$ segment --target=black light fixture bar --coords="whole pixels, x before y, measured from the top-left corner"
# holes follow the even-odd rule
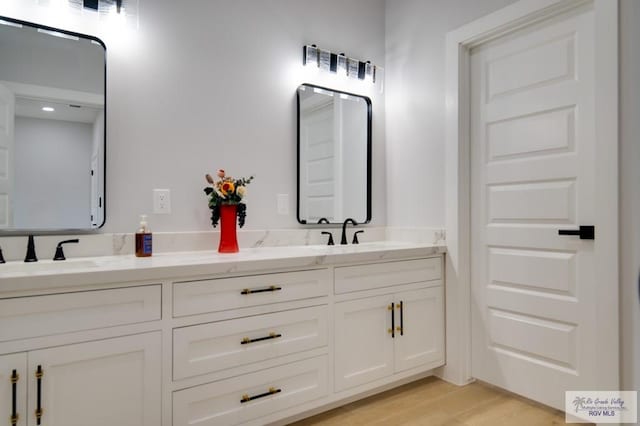
[[[100,0],[83,0],[83,7],[88,9],[92,9],[93,10],[98,11],[99,7],[99,4]],[[116,7],[117,13],[121,13],[123,2],[123,0],[114,0],[110,3],[115,3]]]
[[[374,84],[376,80],[376,69],[378,68],[369,61],[362,61],[351,58],[347,58],[343,52],[338,54],[318,48],[315,44],[303,46],[303,65],[308,66],[314,66],[337,74],[339,68],[343,70],[348,76],[362,80],[369,78]],[[325,61],[328,56],[330,61]]]
[[[97,11],[99,6],[99,0],[83,0],[83,7],[85,8],[92,9]]]

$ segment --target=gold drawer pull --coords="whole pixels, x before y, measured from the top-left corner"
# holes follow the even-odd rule
[[[248,337],[244,337],[241,342],[242,345],[246,344],[253,343],[261,341],[273,339],[282,337],[282,334],[278,333],[272,332],[267,336],[253,339],[251,339]]]
[[[17,411],[17,384],[20,377],[17,370],[13,369],[10,378],[10,382],[12,385],[12,414],[10,417],[10,424],[13,426],[17,425],[19,419],[19,415]]]
[[[241,403],[245,403],[250,401],[268,396],[281,392],[281,389],[272,387],[270,387],[268,391],[264,393],[258,395],[250,396],[247,394],[243,394],[242,396]]]
[[[41,425],[41,420],[44,411],[42,407],[42,379],[44,375],[44,372],[41,365],[38,365],[36,371],[35,376],[37,380],[37,406],[35,411],[36,423],[37,425]]]
[[[251,294],[266,292],[273,292],[277,291],[282,290],[282,287],[274,285],[268,287],[259,289],[243,289],[241,292],[242,295],[246,295]]]

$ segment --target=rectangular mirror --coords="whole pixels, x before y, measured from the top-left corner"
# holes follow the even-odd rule
[[[93,37],[7,18],[0,17],[0,233],[32,233],[36,232],[85,231],[101,227],[105,220],[105,164],[106,48],[103,42]]]
[[[301,224],[313,224],[325,217],[329,223],[341,223],[347,218],[353,218],[359,223],[368,223],[371,218],[371,135],[372,117],[371,100],[365,97],[303,83],[297,91],[298,145],[298,163],[297,218]]]

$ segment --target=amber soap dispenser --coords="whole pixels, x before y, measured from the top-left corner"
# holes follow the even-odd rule
[[[149,228],[146,215],[140,215],[140,224],[138,229],[135,235],[135,253],[137,257],[147,257],[152,256],[152,234]]]

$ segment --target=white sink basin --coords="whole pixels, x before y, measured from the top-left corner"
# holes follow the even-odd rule
[[[98,266],[96,262],[89,260],[79,260],[55,261],[48,260],[31,263],[19,262],[11,262],[4,264],[0,264],[0,277],[5,273],[9,274],[22,273],[26,274],[44,272],[72,272],[78,270],[94,268]]]

